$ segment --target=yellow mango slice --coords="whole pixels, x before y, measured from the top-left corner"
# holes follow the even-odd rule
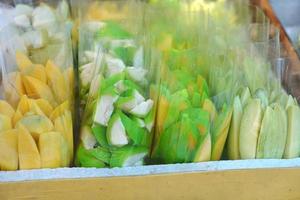
[[[39,148],[41,159],[41,164],[42,168],[56,168],[61,166],[62,161],[62,152],[61,152],[63,137],[61,133],[59,132],[45,132],[47,133],[42,133],[39,138]]]
[[[30,99],[29,103],[30,111],[31,112],[34,114],[39,115],[46,116],[40,108],[35,101],[35,100]]]
[[[23,115],[28,112],[30,111],[30,107],[29,98],[25,95],[24,94],[21,98],[17,107],[17,111],[18,111]]]
[[[161,96],[159,99],[158,105],[157,120],[157,126],[158,132],[157,132],[158,134],[162,132],[164,124],[165,121],[168,113],[169,107],[169,101],[165,98],[167,97]]]
[[[12,72],[14,73],[9,73],[7,76],[3,77],[4,94],[5,98],[11,106],[12,105],[15,109],[17,105],[21,95],[25,94],[25,90],[23,85],[22,82],[20,74],[17,72]]]
[[[55,97],[56,101],[59,103],[61,103],[67,100],[68,100],[68,88],[64,77],[62,73],[58,67],[50,60],[49,60],[46,65],[45,69],[48,80],[48,84],[51,88]]]
[[[35,101],[39,107],[43,112],[44,113],[48,116],[50,116],[51,112],[52,114],[53,108],[49,102],[47,100],[43,99],[38,99],[36,100]]]
[[[25,116],[17,123],[17,127],[19,127],[21,125],[25,127],[32,135],[35,140],[38,141],[39,135],[45,132],[49,132],[53,130],[54,127],[52,123],[47,117],[39,115],[27,115],[29,116]]]
[[[17,110],[12,118],[12,123],[13,127],[15,127],[18,121],[23,117],[22,113],[18,110]]]
[[[56,103],[54,97],[50,88],[46,84],[39,80],[35,78],[28,76],[24,76],[23,78],[23,82],[28,96],[35,99],[41,98],[46,100],[52,104],[50,105],[54,105],[55,107]]]
[[[54,109],[50,116],[50,119],[53,121],[58,117],[64,114],[65,111],[69,110],[70,107],[69,102],[70,101],[65,101]]]
[[[42,65],[38,64],[34,64],[30,66],[29,66],[22,70],[21,69],[21,74],[23,75],[30,76],[39,80],[46,84],[47,82],[47,78],[45,70],[45,67]]]
[[[17,131],[16,129],[13,129],[3,132],[0,133],[0,170],[17,170],[18,168],[18,138]]]
[[[69,111],[65,111],[65,113],[59,117],[56,118],[54,122],[54,129],[57,131],[61,132],[64,137],[65,138],[67,143],[69,156],[69,161],[68,163],[69,165],[73,157],[73,129],[71,112]]]
[[[17,51],[16,54],[16,61],[18,66],[20,70],[23,70],[32,65],[32,63],[28,57],[24,53]]]
[[[8,130],[12,128],[11,118],[5,115],[1,114],[0,115],[0,131],[4,131]]]
[[[0,101],[0,114],[6,115],[7,116],[11,118],[14,116],[15,112],[11,105],[5,101],[1,100]]]
[[[19,165],[19,169],[36,169],[41,167],[41,161],[39,152],[36,144],[33,138],[29,132],[24,126],[20,125],[18,127],[18,145]]]

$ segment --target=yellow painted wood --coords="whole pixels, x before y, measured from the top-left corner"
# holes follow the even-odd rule
[[[69,199],[73,200],[80,199],[93,199],[114,200],[120,199],[125,200],[130,199],[143,200],[154,199],[152,200],[170,199],[175,200],[179,199],[198,200],[300,200],[300,168],[295,169],[269,169],[228,171],[218,172],[205,172],[144,176],[105,178],[99,178],[60,180],[37,181],[10,183],[0,183],[0,199]]]

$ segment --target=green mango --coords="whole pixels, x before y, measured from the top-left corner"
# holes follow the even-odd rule
[[[259,136],[258,141],[256,156],[256,158],[275,158],[279,159],[283,157],[286,142],[287,132],[287,117],[285,111],[281,106],[281,105],[277,103],[275,104],[274,105],[274,109],[268,106],[264,115],[262,122]]]
[[[121,119],[120,112],[115,112],[112,116],[108,123],[107,131],[106,135],[108,143],[112,146],[121,147],[126,145],[129,144],[129,140],[126,133],[126,130],[123,123]]]
[[[94,124],[92,127],[92,132],[100,146],[108,148],[111,145],[109,145],[107,140],[106,135],[107,128],[103,126],[98,124]]]
[[[227,142],[227,146],[228,154],[229,159],[234,160],[240,159],[239,145],[239,141],[240,127],[243,110],[242,104],[240,99],[238,95],[234,98],[233,107],[233,111],[232,118],[229,131]]]
[[[80,167],[91,167],[102,168],[106,166],[105,163],[100,160],[96,159],[93,155],[80,144],[78,147],[77,152],[76,161],[76,165]]]
[[[125,167],[129,166],[142,165],[144,160],[144,159],[148,153],[148,149],[144,147],[134,146],[123,146],[125,147],[117,148],[111,151],[110,167]]]
[[[228,107],[225,105],[224,104],[221,112],[217,117],[213,123],[212,130],[212,151],[211,160],[220,160],[223,150],[227,137],[230,125],[232,114],[232,108]]]
[[[104,38],[117,39],[128,39],[132,37],[132,35],[122,27],[121,27],[119,23],[111,21],[106,21],[105,24],[104,28],[101,28],[96,34],[96,40]]]
[[[117,47],[113,49],[113,53],[115,54],[117,58],[119,58],[123,61],[126,66],[133,66],[133,60],[136,50],[137,50],[136,47],[132,47],[130,46],[128,47]]]
[[[295,158],[300,156],[300,108],[296,105],[292,105],[288,107],[287,112],[287,119],[288,117],[287,124],[287,140],[284,153],[284,158]]]
[[[150,135],[145,128],[140,127],[139,123],[133,120],[125,114],[121,112],[119,112],[120,117],[122,124],[123,124],[126,131],[127,135],[132,141],[134,145],[143,146],[149,147],[151,138]]]
[[[257,141],[258,139],[261,125],[262,113],[262,108],[261,103],[259,99],[249,99],[249,100],[246,106],[245,106],[241,121],[240,130],[239,144],[240,152],[241,159],[254,159],[256,156]]]

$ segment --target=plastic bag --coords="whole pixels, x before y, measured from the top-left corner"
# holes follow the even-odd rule
[[[84,20],[80,23],[79,56],[79,62],[80,96],[82,109],[80,143],[77,152],[76,165],[84,167],[119,167],[143,165],[146,158],[150,151],[155,115],[155,104],[157,92],[157,88],[155,83],[157,74],[153,70],[151,60],[147,54],[147,48],[142,30],[142,25],[143,19],[140,13],[142,8],[141,3],[130,1],[112,1],[108,2],[95,2],[91,4],[85,15],[81,16]],[[131,13],[135,13],[134,17]]]
[[[70,36],[70,32],[64,21],[56,20],[59,15],[57,10],[43,3],[35,7],[31,7],[20,3],[10,10],[13,12],[14,20],[3,29],[0,34],[1,46],[1,62],[4,96],[5,102],[12,106],[14,113],[10,116],[11,124],[10,130],[19,132],[18,147],[19,169],[51,168],[71,166],[73,159],[73,133],[75,77],[74,76],[72,50]],[[62,4],[67,3],[62,0]]]

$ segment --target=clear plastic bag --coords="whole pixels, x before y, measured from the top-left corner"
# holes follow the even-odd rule
[[[55,20],[59,16],[57,10],[43,3],[34,7],[18,4],[12,10],[14,18],[11,23],[1,30],[0,34],[1,48],[1,62],[4,96],[5,102],[11,105],[14,113],[10,116],[11,124],[10,130],[19,132],[18,141],[18,147],[19,169],[49,168],[66,167],[71,165],[73,160],[73,131],[75,78],[73,67],[73,60],[70,33],[65,21]],[[28,25],[24,22],[30,18]]]
[[[80,95],[83,108],[81,122],[80,144],[77,150],[76,165],[84,167],[121,167],[143,165],[147,156],[150,152],[155,115],[155,99],[157,94],[156,79],[156,74],[151,63],[150,53],[145,44],[145,39],[142,28],[143,16],[139,13],[142,8],[141,3],[133,1],[105,1],[103,2],[95,2],[90,5],[88,11],[80,17],[84,20],[80,23],[79,58]]]

